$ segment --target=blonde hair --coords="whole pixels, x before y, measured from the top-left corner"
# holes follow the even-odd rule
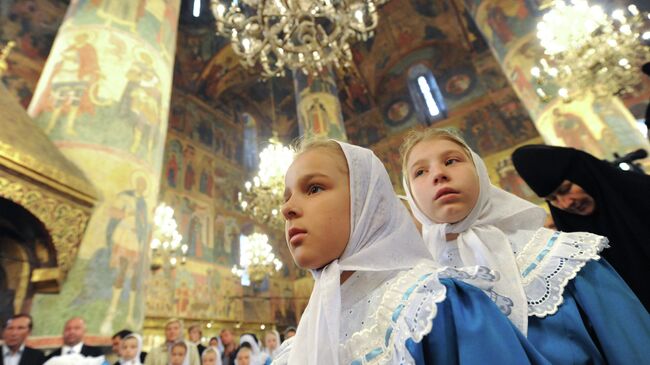
[[[422,130],[413,130],[409,131],[400,147],[402,174],[405,178],[407,186],[410,190],[410,183],[408,178],[407,165],[409,156],[413,148],[420,142],[440,139],[449,141],[458,144],[463,150],[469,159],[473,161],[471,151],[464,140],[454,130],[441,128],[429,128]]]
[[[299,138],[292,144],[293,150],[295,151],[294,160],[307,152],[320,148],[330,152],[342,163],[341,166],[344,172],[349,175],[349,171],[346,157],[340,145],[335,140],[320,136],[308,136]]]
[[[182,340],[174,343],[171,347],[171,349],[178,348],[178,347],[182,347],[185,351],[186,355],[188,351],[189,350],[187,344],[183,341]]]
[[[207,347],[203,352],[201,355],[201,357],[202,359],[206,357],[206,355],[210,353],[214,353],[218,359],[220,357],[220,353],[219,353],[218,349],[217,349],[213,347]]]

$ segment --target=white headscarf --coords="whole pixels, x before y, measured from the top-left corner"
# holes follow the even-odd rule
[[[269,357],[274,358],[275,356],[279,351],[280,347],[282,343],[280,335],[278,331],[274,330],[271,330],[264,334],[264,347],[265,345],[264,351]],[[266,347],[266,337],[270,334],[271,334],[275,336],[277,340],[277,346],[275,350],[271,350],[267,348]]]
[[[422,242],[412,219],[406,209],[396,196],[387,173],[382,163],[370,150],[345,143],[338,142],[344,152],[349,170],[351,218],[350,236],[347,246],[340,258],[333,261],[322,269],[312,271],[315,283],[308,305],[299,323],[296,335],[293,339],[289,357],[289,364],[310,365],[320,364],[339,365],[339,331],[341,300],[340,275],[344,271],[387,271],[409,269],[424,261],[430,260],[430,256]]]
[[[507,297],[513,302],[511,313],[507,314],[512,323],[525,335],[527,333],[528,313],[527,301],[514,251],[524,246],[532,237],[537,229],[543,226],[546,214],[542,208],[506,192],[492,185],[485,165],[481,158],[468,147],[478,174],[480,189],[478,201],[467,217],[461,221],[453,224],[435,224],[418,208],[404,176],[403,185],[413,214],[422,225],[422,232],[427,246],[436,261],[443,255],[442,248],[448,233],[458,233],[457,241],[460,257],[464,266],[484,266],[501,273],[501,278],[495,283],[494,292]]]
[[[248,343],[251,347],[251,365],[263,365],[262,357],[267,357],[261,352],[259,344],[253,336],[249,334],[245,334],[240,337],[239,344]]]
[[[201,361],[203,364],[203,360],[207,353],[212,352],[214,352],[216,355],[216,365],[222,365],[221,354],[221,353],[218,348],[219,347],[212,346],[210,346],[206,348],[201,355]]]
[[[130,338],[135,338],[137,341],[137,352],[135,356],[132,360],[127,361],[120,357],[119,362],[121,365],[123,364],[127,364],[131,365],[132,364],[139,365],[141,364],[140,359],[140,355],[142,350],[143,344],[143,340],[141,336],[139,334],[131,333],[123,338],[122,341],[124,341]]]

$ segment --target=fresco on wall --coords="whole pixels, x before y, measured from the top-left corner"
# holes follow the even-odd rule
[[[369,112],[357,116],[355,119],[346,121],[346,132],[351,143],[365,147],[369,147],[379,142],[386,137],[387,133],[385,126],[382,120],[382,116],[377,109],[374,109]]]
[[[2,80],[9,91],[14,95],[25,108],[28,106],[58,29],[64,17],[66,9],[65,4],[61,2],[53,2],[46,0],[33,0],[29,1],[18,1],[4,2],[0,14],[0,45],[4,45],[13,40],[16,44],[8,59],[9,67]]]
[[[520,0],[515,1],[495,0],[481,1],[474,13],[474,18],[478,27],[482,32],[485,38],[493,47],[499,59],[503,59],[505,55],[509,50],[512,42],[525,35],[534,32],[534,22],[530,22],[530,18],[538,15],[538,5],[534,1]],[[474,1],[475,5],[479,1]]]
[[[539,198],[518,174],[514,167],[511,158],[513,151],[521,145],[532,144],[544,144],[541,136],[527,141],[519,145],[513,146],[491,155],[482,157],[488,171],[491,183],[502,189],[529,201],[539,205],[544,203],[543,199]]]
[[[558,101],[550,105],[541,115],[537,123],[541,133],[549,144],[573,147],[586,151],[600,158],[612,159],[615,152],[622,154],[641,148],[647,148],[647,142],[635,126],[635,119],[619,99],[598,100],[589,95],[587,98],[569,103],[565,103]]]
[[[65,320],[73,315],[86,314],[89,334],[111,334],[115,328],[140,327],[144,317],[142,293],[150,231],[151,218],[158,194],[172,81],[171,56],[175,47],[175,31],[179,0],[137,1],[126,3],[113,0],[97,1],[72,1],[57,35],[28,109],[29,114],[61,151],[81,169],[98,190],[99,199],[83,240],[75,267],[77,275],[65,282],[61,294],[54,296],[36,296],[32,312],[36,318],[48,317],[40,335],[57,334]],[[59,316],[50,316],[57,307]],[[97,160],[102,162],[101,169],[97,168]]]
[[[85,150],[85,156],[71,156],[72,161],[80,164],[83,160],[102,161],[103,169],[93,169],[86,171],[86,176],[93,181],[104,181],[103,189],[106,199],[97,206],[80,249],[78,258],[59,295],[37,295],[34,300],[33,314],[41,324],[34,333],[40,335],[58,334],[66,319],[76,315],[82,310],[89,330],[95,333],[110,333],[114,328],[127,325],[134,328],[141,326],[144,314],[143,273],[148,266],[147,250],[151,229],[151,221],[157,193],[157,180],[148,168],[133,168],[135,161],[126,162],[119,156],[105,154],[101,147],[96,150]],[[91,244],[86,240],[92,236]],[[58,316],[50,316],[55,312]]]
[[[151,316],[233,321],[243,319],[243,292],[238,280],[228,269],[198,261],[188,260],[187,264],[173,268],[167,267],[151,274],[147,281],[147,294],[146,299],[147,315]],[[202,293],[196,296],[195,293]]]

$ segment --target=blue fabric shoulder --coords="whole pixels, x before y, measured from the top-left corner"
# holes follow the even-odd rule
[[[441,283],[447,287],[447,296],[445,300],[438,304],[438,312],[433,321],[432,331],[418,344],[411,340],[407,341],[407,347],[418,365],[445,364],[499,364],[550,364],[511,323],[499,310],[496,306],[481,290],[463,282],[452,279],[441,279]]]

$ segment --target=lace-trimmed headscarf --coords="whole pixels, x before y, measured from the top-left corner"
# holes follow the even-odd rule
[[[504,191],[492,185],[485,165],[481,158],[466,145],[463,146],[470,152],[479,179],[480,191],[477,203],[466,218],[453,224],[448,223],[438,224],[427,217],[418,206],[414,199],[407,180],[407,172],[403,171],[403,185],[413,214],[422,225],[422,232],[425,243],[436,261],[440,261],[447,233],[458,233],[457,241],[460,258],[464,266],[469,267],[479,265],[498,271],[502,278],[496,282],[494,289],[496,293],[507,297],[513,302],[509,313],[503,313],[526,335],[528,313],[526,296],[522,284],[514,252],[520,249],[528,243],[538,228],[542,227],[546,215],[544,209]]]
[[[396,196],[387,173],[382,163],[370,150],[338,141],[344,153],[349,170],[351,222],[349,241],[341,257],[318,270],[311,270],[316,282],[307,307],[298,326],[297,333],[293,339],[289,357],[289,364],[311,365],[318,364],[339,365],[339,330],[341,303],[340,277],[343,271],[363,271],[376,272],[409,269],[429,259],[429,255],[409,213]]]

